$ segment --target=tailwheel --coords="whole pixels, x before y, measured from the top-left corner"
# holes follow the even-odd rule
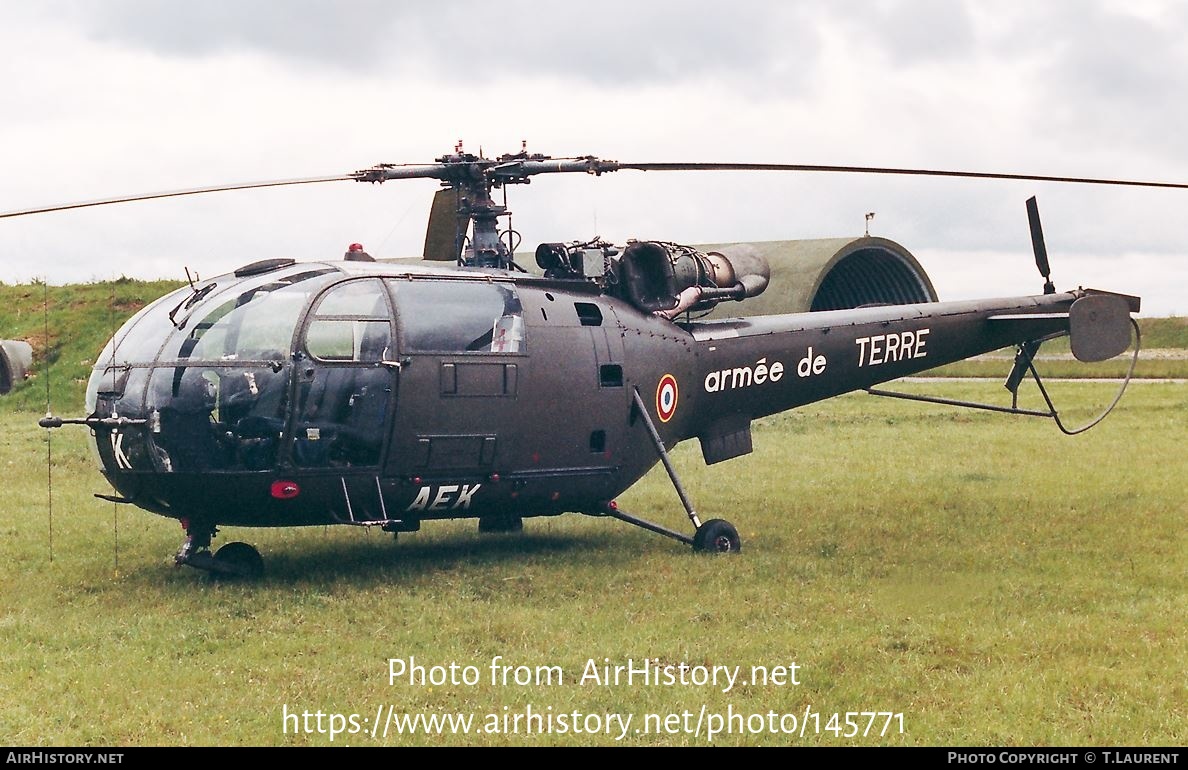
[[[714,519],[705,522],[699,526],[693,539],[693,547],[695,551],[713,553],[736,553],[741,551],[741,542],[737,531],[734,526],[727,521],[720,519]]]
[[[221,578],[241,578],[254,579],[260,577],[263,573],[264,567],[262,558],[256,548],[249,544],[241,542],[232,542],[221,547],[214,554],[210,569],[212,577]]]

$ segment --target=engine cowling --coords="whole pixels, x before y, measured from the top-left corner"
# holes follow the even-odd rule
[[[761,294],[769,283],[770,269],[765,259],[751,247],[742,244],[725,248],[720,251],[702,252],[692,247],[665,241],[631,241],[618,260],[616,294],[641,310],[672,318],[686,311],[708,310],[724,300],[741,300]]]

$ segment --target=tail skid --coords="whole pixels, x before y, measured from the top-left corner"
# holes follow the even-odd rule
[[[1078,428],[1069,428],[1063,421],[1034,364],[1034,357],[1042,342],[1062,336],[1066,333],[1050,334],[1020,343],[1017,347],[1015,361],[1003,386],[1013,394],[1010,407],[871,388],[865,390],[872,395],[1029,416],[1050,417],[1065,435],[1074,435],[1088,431],[1107,417],[1120,401],[1132,378],[1141,348],[1141,330],[1129,313],[1138,309],[1138,298],[1092,290],[1091,292],[1075,301],[1067,314],[1069,325],[1070,346],[1076,359],[1085,362],[1104,361],[1119,355],[1129,347],[1132,328],[1134,333],[1134,349],[1128,369],[1113,400],[1096,418]],[[1018,409],[1018,388],[1028,373],[1033,378],[1047,406],[1047,411]],[[1035,315],[992,316],[991,321],[1032,322],[1038,319]]]

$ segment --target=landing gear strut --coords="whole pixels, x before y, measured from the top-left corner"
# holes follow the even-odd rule
[[[247,543],[239,542],[228,543],[212,553],[210,549],[211,541],[218,530],[212,525],[182,520],[188,536],[175,555],[175,564],[179,566],[184,565],[209,572],[213,578],[259,578],[263,573],[263,560],[256,548]]]
[[[612,501],[605,506],[604,513],[625,522],[671,538],[692,546],[695,551],[711,553],[736,553],[741,551],[741,541],[735,527],[723,519],[714,519],[703,523],[696,513],[671,463],[665,446],[649,415],[639,391],[636,387],[632,392],[635,405],[650,435],[661,460],[695,530],[695,535],[691,537],[646,520],[637,517],[619,509],[616,503]]]

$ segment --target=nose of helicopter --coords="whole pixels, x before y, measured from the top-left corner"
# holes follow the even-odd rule
[[[137,423],[97,427],[91,432],[93,454],[109,477],[129,474],[219,470],[261,470],[274,466],[288,402],[293,340],[313,298],[342,272],[323,264],[294,265],[291,260],[275,260],[258,269],[245,269],[170,293],[140,311],[117,332],[96,361],[87,388],[86,407],[89,417],[126,417]]]

